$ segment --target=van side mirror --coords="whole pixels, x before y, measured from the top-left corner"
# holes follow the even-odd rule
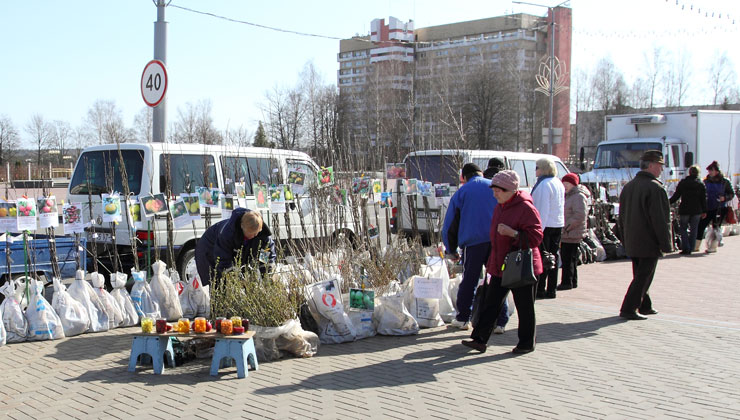
[[[694,159],[693,152],[687,151],[684,156],[684,166],[687,168],[693,165],[694,163]]]
[[[583,147],[580,148],[579,161],[580,162],[579,164],[580,170],[583,171],[585,170],[585,148]]]

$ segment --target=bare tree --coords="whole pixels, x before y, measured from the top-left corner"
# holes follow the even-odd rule
[[[175,143],[198,144],[221,144],[223,141],[223,135],[215,128],[211,114],[212,112],[212,106],[210,100],[201,100],[195,104],[187,103],[185,109],[178,108],[178,118],[174,124],[172,132],[172,138]]]
[[[247,129],[240,125],[238,128],[232,129],[227,128],[224,133],[224,143],[228,145],[232,145],[238,147],[246,147],[251,145],[251,138],[254,136]]]
[[[39,114],[34,114],[31,119],[27,124],[25,130],[31,138],[31,142],[37,150],[37,157],[36,161],[37,165],[41,165],[43,151],[47,150],[51,143],[51,128],[49,123],[45,121],[43,117]]]
[[[57,164],[61,166],[64,157],[67,153],[74,135],[74,131],[70,124],[65,121],[55,120],[50,128],[51,132],[51,145],[58,153],[58,159]]]
[[[121,143],[127,141],[131,136],[131,134],[124,124],[121,111],[117,107],[114,101],[106,100],[97,100],[89,110],[84,122],[84,128],[89,139],[95,144],[102,144]]]
[[[632,107],[643,109],[650,107],[650,96],[651,96],[649,83],[644,79],[639,77],[634,80],[629,93],[628,101]]]
[[[0,165],[4,165],[8,161],[9,161],[17,149],[19,144],[19,134],[12,121],[9,116],[3,114],[0,118]]]
[[[141,109],[134,119],[134,125],[133,130],[134,140],[143,143],[151,143],[152,141],[153,108],[147,106]]]
[[[737,76],[733,69],[733,65],[726,52],[721,53],[716,52],[709,69],[709,77],[710,87],[712,94],[712,104],[717,105],[723,101],[732,88],[736,83]]]
[[[604,57],[597,63],[592,80],[592,87],[596,104],[600,110],[605,111],[615,110],[618,104],[626,102],[626,95],[625,91],[626,87],[623,76],[616,67],[610,58]]]
[[[265,96],[266,103],[261,105],[262,111],[266,117],[265,123],[267,131],[268,138],[280,148],[289,149],[296,149],[300,147],[303,136],[303,128],[302,124],[305,113],[305,106],[303,96],[298,88],[282,88],[275,86],[272,91],[268,91]]]
[[[656,93],[659,89],[662,80],[664,69],[664,54],[662,48],[654,46],[652,52],[647,52],[643,53],[645,82],[646,82],[649,92],[649,109],[653,109],[657,102]]]

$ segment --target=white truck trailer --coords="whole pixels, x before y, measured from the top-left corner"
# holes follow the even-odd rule
[[[599,195],[611,202],[616,202],[623,186],[632,179],[639,170],[639,158],[645,150],[659,150],[663,152],[665,163],[664,171],[661,178],[665,182],[668,193],[672,194],[677,184],[687,173],[688,167],[698,163],[704,175],[704,168],[715,160],[719,163],[723,173],[736,188],[740,182],[740,111],[694,110],[648,114],[610,115],[605,117],[605,140],[598,144],[592,170],[581,175],[581,182],[593,187],[598,186]]]

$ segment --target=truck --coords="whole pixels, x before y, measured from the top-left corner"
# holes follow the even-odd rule
[[[658,150],[663,153],[665,164],[661,178],[669,195],[673,193],[678,182],[685,177],[690,166],[698,164],[702,171],[713,161],[717,160],[724,175],[737,187],[740,181],[740,111],[700,110],[672,112],[611,115],[605,117],[605,138],[597,147],[592,170],[580,175],[581,183],[590,186],[596,197],[611,203],[618,203],[618,197],[624,185],[632,179],[639,170],[639,159],[645,150]],[[614,204],[614,215],[618,214],[618,204]],[[583,168],[583,149],[581,149],[581,164]]]

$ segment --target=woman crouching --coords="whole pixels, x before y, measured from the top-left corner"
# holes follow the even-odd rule
[[[531,196],[526,192],[518,190],[519,178],[516,172],[509,170],[496,173],[491,182],[491,187],[498,202],[493,215],[490,234],[492,246],[487,265],[487,277],[488,285],[478,321],[471,334],[471,340],[463,340],[462,344],[483,353],[485,350],[499,313],[510,289],[501,286],[502,276],[502,267],[506,254],[515,249],[521,247],[520,235],[526,235],[528,240],[527,246],[531,248],[535,275],[541,274],[543,270],[538,247],[544,237],[539,214],[534,206]],[[536,325],[534,305],[536,284],[524,287],[511,289],[519,318],[518,336],[519,342],[512,351],[516,354],[528,353],[534,350]]]

